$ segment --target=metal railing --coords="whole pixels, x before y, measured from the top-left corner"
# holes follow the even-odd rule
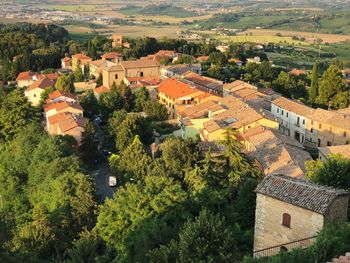
[[[287,243],[280,244],[275,246],[259,250],[253,252],[253,256],[256,257],[263,257],[272,256],[278,254],[279,252],[286,251],[284,252],[290,251],[297,248],[301,248],[303,249],[308,247],[316,240],[317,236],[307,238]]]

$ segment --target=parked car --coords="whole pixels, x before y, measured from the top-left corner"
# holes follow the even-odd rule
[[[115,187],[117,185],[117,181],[116,176],[109,176],[108,182],[110,187]]]

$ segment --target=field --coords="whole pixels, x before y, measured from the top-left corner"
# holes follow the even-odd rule
[[[260,35],[256,36],[244,35],[238,35],[236,36],[219,36],[215,37],[215,38],[224,42],[228,42],[239,43],[243,42],[244,43],[248,42],[257,43],[284,43],[292,45],[309,45],[309,43],[304,41],[293,40],[291,37],[282,37],[278,36]]]
[[[50,9],[63,11],[78,12],[90,12],[94,11],[99,7],[95,5],[46,5],[45,7]]]
[[[291,37],[295,36],[300,37],[304,37],[306,42],[313,43],[318,39],[322,39],[323,44],[324,43],[336,43],[346,41],[350,41],[350,35],[327,34],[319,33],[304,32],[298,31],[275,30],[266,29],[250,29],[252,30],[247,30],[239,33],[239,35],[243,35],[264,36],[275,36],[279,33],[285,36]]]

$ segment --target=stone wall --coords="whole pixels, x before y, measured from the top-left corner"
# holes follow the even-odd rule
[[[326,216],[326,222],[333,221],[335,221],[345,219],[347,218],[348,202],[349,197],[347,196],[338,196],[340,197],[336,198],[330,207],[328,212]]]
[[[261,194],[257,194],[256,219],[255,224],[254,247],[254,251],[255,251],[283,244],[314,236],[323,228],[324,222],[324,218],[321,214],[296,206],[275,199]],[[282,219],[283,213],[287,213],[291,215],[291,223],[290,228],[282,225]],[[277,249],[273,254],[278,252]],[[288,246],[286,246],[287,250]]]

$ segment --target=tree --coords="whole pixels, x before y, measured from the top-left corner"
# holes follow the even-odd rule
[[[93,92],[94,91],[89,90],[81,96],[79,102],[82,107],[84,110],[84,116],[89,118],[92,119],[99,113],[99,104]]]
[[[169,115],[167,108],[162,104],[161,104],[157,101],[149,101],[145,103],[144,108],[145,113],[149,116],[148,117],[152,119],[153,120],[159,121],[163,121],[168,119]]]
[[[177,137],[171,137],[166,140],[161,146],[162,152],[162,157],[168,170],[169,174],[173,175],[179,178],[183,178],[185,170],[191,168],[193,162],[197,160],[197,157],[195,149],[195,142],[191,139],[184,139]]]
[[[318,76],[318,63],[316,62],[313,66],[311,77],[310,76],[311,81],[311,85],[309,91],[309,99],[311,102],[315,102],[317,97],[318,97],[318,83],[319,85]]]
[[[113,199],[107,199],[101,208],[96,227],[103,240],[115,247],[122,258],[126,258],[131,262],[136,262],[143,261],[148,250],[159,246],[163,240],[169,240],[165,233],[175,226],[176,219],[176,215],[183,212],[182,202],[186,201],[186,194],[181,188],[180,184],[167,177],[157,176],[145,176],[143,181],[142,179],[135,184],[128,184],[116,192]],[[134,259],[137,254],[139,256],[139,260]],[[160,232],[159,229],[164,230]]]
[[[74,71],[74,82],[83,82],[84,80],[84,76],[80,67],[78,68]]]
[[[134,100],[134,95],[131,90],[127,85],[122,82],[118,87],[117,89],[118,89],[119,94],[123,97],[124,101],[124,109],[129,112],[133,108]]]
[[[84,130],[82,134],[82,138],[81,143],[79,147],[79,150],[81,158],[85,164],[89,165],[93,165],[95,160],[98,160],[100,156],[98,149],[98,144],[95,140],[95,136],[96,132],[94,125],[91,121],[87,121]]]
[[[33,213],[33,221],[24,225],[19,229],[14,238],[13,243],[15,247],[15,250],[18,250],[22,252],[32,252],[36,253],[39,257],[44,258],[50,257],[52,252],[54,243],[56,238],[53,227],[50,221],[47,210],[43,206],[39,206],[34,208]]]
[[[141,142],[146,144],[150,144],[152,139],[152,131],[147,120],[138,114],[129,114],[126,119],[122,122],[117,130],[116,141],[116,148],[120,151],[124,150],[126,147],[132,143],[133,139],[136,135],[139,135]]]
[[[143,145],[140,140],[138,135],[136,135],[132,143],[121,153],[119,158],[118,158],[116,163],[110,165],[118,169],[124,176],[127,175],[127,179],[133,178],[135,180],[139,180],[146,176],[148,167],[151,163],[151,159],[146,152]]]
[[[350,171],[350,160],[343,157],[339,155],[332,155],[328,160],[324,161],[321,160],[309,161],[306,164],[307,173],[306,177],[312,181],[320,184],[342,189],[350,189],[350,179],[349,175]]]
[[[63,75],[58,78],[56,83],[55,86],[57,89],[63,92],[67,92],[74,93],[75,87],[74,89],[73,76],[69,75]]]
[[[6,139],[6,140],[10,140],[15,135],[28,125],[34,122],[39,121],[39,114],[35,108],[33,108],[21,92],[16,90],[6,96],[1,105],[0,112],[0,136]]]
[[[46,100],[48,99],[48,95],[56,90],[55,87],[48,87],[50,88],[46,88],[41,94],[41,104],[45,104]]]
[[[100,99],[99,103],[100,107],[100,111],[104,119],[107,119],[110,114],[117,110],[119,110],[123,109],[124,104],[124,100],[122,96],[120,94],[115,86],[111,88],[110,92],[104,93],[100,96]]]
[[[117,136],[117,132],[122,122],[126,119],[128,114],[127,113],[125,109],[121,109],[123,110],[114,111],[112,115],[109,117],[108,122],[108,132],[111,137],[115,137]]]
[[[316,102],[325,106],[329,106],[330,101],[339,93],[345,90],[345,85],[342,74],[338,67],[334,65],[330,65],[328,69],[324,72],[320,81],[319,88],[319,94],[316,100]]]
[[[143,111],[145,103],[150,100],[150,95],[148,91],[145,87],[142,87],[142,88],[136,91],[135,96],[134,111],[139,112]]]
[[[225,219],[219,216],[213,214],[204,208],[193,222],[189,221],[185,224],[179,234],[179,242],[173,241],[166,247],[162,246],[158,249],[151,251],[149,255],[152,262],[216,262],[220,263],[235,262],[239,258],[237,246],[237,243],[232,232],[225,222]]]
[[[305,97],[306,93],[305,83],[301,80],[297,81],[294,77],[287,73],[283,71],[281,71],[277,78],[277,79],[272,82],[272,87],[277,91],[288,97],[290,97],[296,99],[303,97]]]
[[[98,87],[99,87],[103,85],[103,77],[101,73],[100,73],[96,81],[97,88]]]

